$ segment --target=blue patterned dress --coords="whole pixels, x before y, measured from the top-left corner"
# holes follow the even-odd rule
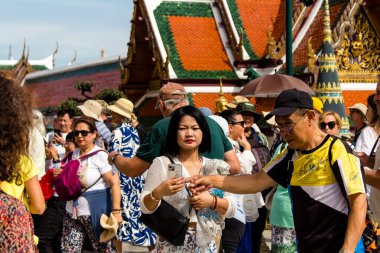
[[[122,214],[123,222],[118,230],[116,238],[120,241],[139,246],[154,246],[157,236],[138,219],[141,214],[139,202],[139,198],[144,187],[145,180],[143,176],[131,178],[121,173],[120,174],[121,200]],[[115,151],[129,158],[134,157],[139,146],[139,138],[136,129],[129,123],[122,123],[112,134],[110,143],[109,144],[109,151]]]

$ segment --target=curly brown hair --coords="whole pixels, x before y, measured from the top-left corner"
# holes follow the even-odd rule
[[[29,140],[29,133],[31,129],[33,120],[32,105],[30,97],[20,85],[16,81],[9,78],[2,74],[0,74],[0,152],[0,181],[14,182],[18,185],[22,184],[19,164],[21,157],[28,154]]]

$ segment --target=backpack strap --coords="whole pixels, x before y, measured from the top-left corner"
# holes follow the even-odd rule
[[[93,184],[88,187],[83,191],[82,190],[82,194],[89,190],[91,188],[99,182],[102,177],[102,174]]]
[[[107,154],[109,153],[105,150],[101,149],[85,155],[79,158],[80,161],[84,161],[83,160],[88,158],[89,157],[94,155],[102,151],[106,152]],[[83,191],[82,190],[82,194],[89,190],[91,188],[99,182],[102,177],[102,175],[100,175],[100,177],[92,184]]]
[[[377,138],[375,143],[370,153],[370,156],[375,156],[375,150],[380,138],[380,134],[378,137],[379,138]]]
[[[73,152],[70,152],[66,155],[68,156],[66,156],[62,159],[62,163],[65,163],[72,160]]]
[[[345,192],[345,190],[342,177],[340,172],[339,169],[335,168],[332,163],[332,148],[334,144],[339,138],[334,136],[331,136],[331,138],[333,138],[329,146],[328,155],[329,164],[332,171],[334,175],[341,190],[341,192],[344,197],[346,197]]]
[[[85,155],[81,157],[79,157],[79,160],[83,161],[84,160],[91,156],[92,156],[100,152],[102,152],[102,151],[107,153],[108,155],[108,152],[106,150],[102,149],[95,151],[91,153]]]

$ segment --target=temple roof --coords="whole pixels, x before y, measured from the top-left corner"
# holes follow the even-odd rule
[[[188,2],[162,2],[154,11],[154,17],[157,23],[163,45],[169,46],[170,61],[177,78],[218,78],[222,76],[226,78],[238,78],[235,73],[226,53],[219,34],[217,25],[213,15],[210,3]]]
[[[249,1],[245,0],[227,0],[228,7],[232,17],[234,25],[237,30],[241,27],[244,29],[244,47],[249,55],[250,59],[261,59],[268,53],[267,46],[268,41],[267,36],[267,31],[269,27],[276,42],[279,41],[280,37],[285,32],[285,8],[286,0]]]

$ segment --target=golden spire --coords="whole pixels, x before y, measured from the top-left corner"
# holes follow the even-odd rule
[[[215,100],[216,105],[216,109],[215,111],[216,113],[220,113],[228,108],[225,107],[228,102],[228,100],[224,97],[223,88],[222,78],[220,78],[220,89],[219,98]]]
[[[324,0],[324,6],[325,10],[324,15],[324,28],[323,33],[324,35],[323,42],[328,42],[332,43],[332,34],[330,26],[330,19],[329,8],[329,4],[328,0]]]
[[[105,51],[102,47],[100,53],[100,58],[103,58],[101,59],[105,58]]]

